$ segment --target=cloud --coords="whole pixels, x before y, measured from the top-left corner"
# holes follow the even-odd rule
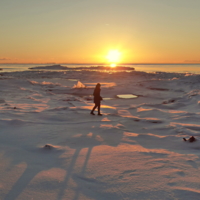
[[[11,59],[8,58],[0,58],[0,61],[9,60]]]

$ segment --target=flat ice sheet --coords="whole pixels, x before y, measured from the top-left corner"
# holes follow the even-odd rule
[[[199,123],[200,119],[199,105],[200,93],[200,76],[192,74],[169,73],[121,72],[111,74],[102,72],[90,71],[73,71],[63,72],[41,71],[26,71],[20,72],[1,73],[0,82],[0,200],[18,200],[37,199],[59,200],[63,199],[76,200],[148,200],[178,200],[199,199],[200,192],[199,185],[200,175],[199,171],[200,163],[200,127]],[[101,110],[104,116],[93,116],[89,114],[93,106],[93,90],[97,82],[102,83],[101,96],[106,99],[102,101]],[[139,98],[123,99],[115,97],[120,94],[135,94]],[[198,139],[195,143],[183,142],[183,137],[188,138],[192,136]]]

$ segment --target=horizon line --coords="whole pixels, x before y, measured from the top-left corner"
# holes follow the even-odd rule
[[[23,64],[21,65],[28,64],[45,64],[58,65],[63,64],[67,65],[65,64],[72,65],[111,65],[107,63],[68,63],[62,62],[58,63],[52,62],[47,62],[45,63],[0,63],[1,64]],[[191,62],[192,63],[188,62],[189,63],[183,62],[184,63],[179,62],[181,63],[120,63],[116,66],[125,65],[186,65],[190,64],[194,65],[196,64],[200,64],[200,62],[197,63]]]

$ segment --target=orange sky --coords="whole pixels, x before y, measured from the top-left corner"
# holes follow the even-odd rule
[[[15,1],[0,1],[0,15],[1,19],[0,24],[1,30],[0,45],[0,63],[103,63],[109,63],[108,54],[109,50],[118,50],[120,54],[119,62],[124,63],[172,63],[195,62],[200,62],[200,43],[199,39],[200,31],[200,13],[198,9],[200,6],[200,1],[174,0],[165,1],[163,0],[145,0],[141,1],[137,0],[105,0],[97,1],[91,0],[83,1],[49,0],[48,2],[43,0],[36,0],[31,2]]]

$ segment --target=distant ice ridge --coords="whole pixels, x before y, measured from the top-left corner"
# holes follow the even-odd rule
[[[49,66],[46,66],[32,67],[28,69],[46,69],[59,70],[64,70],[68,69],[68,67],[59,65],[53,65]]]
[[[128,71],[136,70],[132,67],[118,66],[117,66],[113,68],[114,67],[108,66],[85,66],[75,67],[71,67],[63,66],[58,64],[58,65],[43,66],[39,66],[28,68],[31,69],[38,69],[55,70],[105,70],[114,71],[112,70],[117,71],[123,71],[130,70]]]

